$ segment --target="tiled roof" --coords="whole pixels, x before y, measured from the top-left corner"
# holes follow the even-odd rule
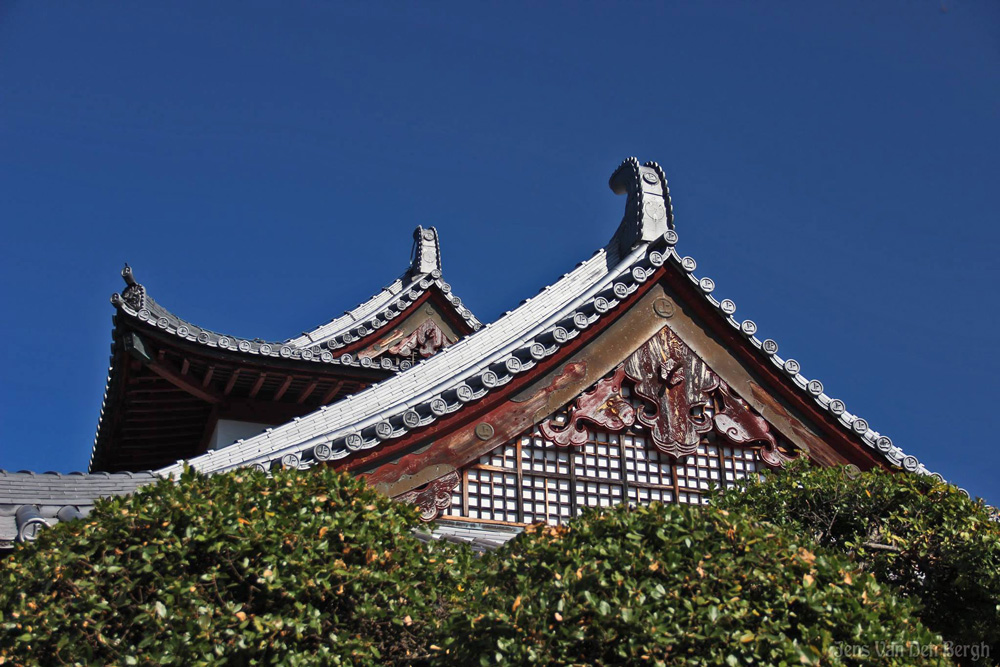
[[[97,498],[129,494],[142,486],[158,481],[159,477],[148,471],[139,473],[73,473],[67,474],[0,471],[0,548],[10,547],[15,541],[33,541],[38,529],[63,521],[79,518],[90,512]]]
[[[128,287],[120,294],[112,294],[111,301],[121,315],[141,326],[153,328],[208,348],[260,358],[265,357],[309,363],[366,368],[377,367],[393,372],[406,370],[412,365],[408,359],[396,360],[387,355],[379,359],[336,351],[385,327],[430,289],[435,287],[473,331],[480,329],[483,325],[453,292],[451,286],[442,279],[440,244],[437,229],[417,227],[414,232],[414,250],[410,265],[402,275],[371,298],[332,321],[298,337],[279,342],[250,339],[218,333],[196,325],[172,313],[149,296],[144,286],[135,280],[131,267],[126,265],[121,273]],[[116,378],[115,358],[112,352],[102,405],[91,455],[91,466],[97,453],[109,395]]]
[[[903,453],[889,438],[870,428],[867,421],[847,412],[842,401],[828,397],[821,382],[802,377],[798,361],[779,358],[775,341],[756,338],[757,325],[749,320],[739,322],[734,319],[735,303],[713,297],[714,283],[710,278],[695,278],[696,260],[678,255],[669,192],[662,170],[653,162],[642,166],[633,158],[625,161],[610,179],[614,191],[629,193],[624,219],[607,247],[515,310],[439,354],[394,377],[335,404],[227,448],[196,457],[189,462],[200,471],[215,472],[251,464],[268,470],[272,465],[301,466],[312,462],[346,457],[359,450],[371,448],[456,411],[528,370],[619,305],[664,262],[688,276],[722,318],[744,335],[752,347],[783,371],[797,388],[837,418],[839,425],[891,464],[922,474],[931,474],[916,458]],[[178,473],[180,464],[157,471],[165,476]]]
[[[642,166],[633,158],[624,162],[611,178],[612,188],[628,193],[625,216],[609,245],[511,312],[430,358],[359,393],[255,437],[192,459],[189,464],[201,471],[212,473],[250,465],[268,469],[273,465],[298,468],[320,461],[346,457],[423,427],[479,399],[528,370],[617,308],[663,265],[688,277],[722,320],[741,333],[754,352],[783,372],[791,384],[835,418],[840,427],[889,463],[918,474],[933,474],[915,458],[906,454],[863,419],[847,411],[843,402],[828,395],[820,381],[802,376],[799,362],[779,357],[777,342],[757,338],[757,325],[751,320],[736,321],[733,301],[716,299],[713,279],[695,276],[696,260],[678,255],[669,194],[663,173],[654,162]],[[149,473],[107,475],[0,473],[0,544],[31,533],[31,527],[88,511],[93,498],[130,492],[155,478]],[[448,526],[427,539],[448,539],[470,542],[486,549],[510,537],[480,534],[475,526]],[[181,463],[156,471],[159,476],[173,476],[181,471]],[[336,327],[312,332],[328,342]],[[379,310],[393,300],[384,298],[371,310]],[[426,257],[414,260],[426,269]],[[422,279],[437,280],[431,273]]]
[[[423,542],[442,541],[469,545],[476,551],[480,552],[491,551],[501,546],[522,532],[522,528],[452,521],[444,519],[439,519],[425,531],[414,531],[414,536]]]
[[[418,227],[415,231],[415,243],[418,250],[409,269],[399,278],[370,299],[330,322],[300,336],[280,342],[249,339],[218,333],[198,326],[175,315],[148,296],[144,287],[135,281],[131,268],[126,265],[121,274],[129,286],[123,293],[111,295],[112,303],[126,316],[180,338],[212,348],[255,356],[354,366],[366,366],[376,362],[349,354],[337,354],[336,350],[361,339],[385,327],[411,304],[435,285],[473,331],[483,326],[452,292],[451,286],[442,279],[437,233],[434,228],[425,229]],[[393,370],[405,370],[408,364],[402,362],[397,369],[392,361],[385,359]],[[426,258],[431,251],[421,249],[428,244],[434,248],[433,259]],[[426,274],[420,271],[434,266]]]

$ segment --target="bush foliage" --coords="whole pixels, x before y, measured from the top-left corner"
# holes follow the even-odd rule
[[[859,567],[906,596],[920,602],[923,623],[943,635],[945,639],[959,645],[988,644],[992,658],[980,662],[992,666],[1000,654],[1000,525],[982,500],[972,500],[956,488],[926,476],[875,471],[859,473],[848,468],[827,468],[810,466],[802,462],[760,481],[751,481],[741,493],[727,493],[713,499],[714,506],[750,514],[812,538],[822,546],[849,556]]]
[[[449,619],[448,644],[454,664],[530,663],[549,664],[817,665],[844,664],[926,665],[949,664],[945,658],[877,658],[875,644],[939,643],[939,639],[913,619],[910,603],[896,597],[841,557],[816,551],[810,540],[798,540],[783,530],[714,508],[656,504],[639,508],[617,507],[604,513],[588,512],[566,527],[531,527],[503,550],[485,558],[471,594]]]
[[[324,663],[373,664],[407,659],[426,649],[426,640],[455,587],[451,579],[467,570],[471,552],[445,544],[423,545],[409,533],[420,522],[413,508],[390,501],[354,478],[324,469],[306,473],[278,473],[271,479],[262,473],[242,472],[208,477],[186,472],[178,485],[167,481],[140,490],[134,496],[103,501],[85,520],[59,525],[42,533],[35,545],[17,550],[0,568],[0,655],[15,663],[50,664],[309,664]]]
[[[868,653],[876,642],[934,644],[941,641],[917,620],[912,604],[858,569],[858,564],[818,546],[798,529],[761,523],[752,513],[688,506],[621,507],[582,515],[565,528],[534,526],[500,550],[480,558],[462,545],[423,543],[411,536],[420,523],[414,509],[388,500],[351,477],[324,469],[267,475],[245,471],[207,477],[186,471],[178,484],[165,481],[124,498],[101,501],[87,519],[57,525],[0,562],[0,664],[483,664],[506,663],[579,664],[634,662],[671,665],[822,664],[946,665],[948,658],[931,655],[894,657]]]

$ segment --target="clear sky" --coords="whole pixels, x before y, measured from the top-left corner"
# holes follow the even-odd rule
[[[625,156],[661,162],[670,180],[682,255],[687,253],[747,318],[851,410],[951,481],[1000,504],[1000,364],[997,301],[1000,283],[1000,4],[996,0],[773,2],[486,3],[180,2],[0,2],[0,315],[5,336],[0,387],[0,468],[68,471],[86,468],[105,384],[113,310],[108,297],[123,286],[118,272],[126,260],[157,301],[199,325],[246,337],[287,339],[352,307],[404,271],[415,225],[436,225],[442,234],[445,277],[480,319],[491,320],[553,281],[605,243],[620,219],[624,201],[607,190],[607,177]]]

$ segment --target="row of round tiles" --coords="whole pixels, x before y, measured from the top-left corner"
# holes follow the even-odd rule
[[[909,472],[917,472],[923,467],[915,457],[904,454],[899,448],[895,447],[888,436],[880,435],[871,430],[865,419],[848,415],[844,402],[839,399],[832,399],[824,395],[824,385],[818,380],[808,380],[800,375],[801,365],[794,359],[783,360],[777,355],[778,345],[773,339],[758,340],[755,335],[758,329],[756,323],[749,319],[739,322],[732,317],[736,310],[736,305],[731,299],[725,299],[720,302],[710,295],[715,289],[715,282],[709,277],[697,279],[693,274],[697,266],[696,261],[690,257],[681,257],[674,251],[672,256],[690,278],[700,289],[708,301],[725,315],[730,325],[739,330],[770,358],[772,362],[808,392],[818,404],[836,417],[840,423],[864,440],[869,446],[873,446]],[[676,243],[677,236],[674,232],[671,246]]]
[[[363,367],[373,367],[374,363],[369,357],[360,357],[357,361],[349,354],[340,355],[339,360],[331,352],[322,350],[317,346],[302,349],[268,343],[254,343],[250,341],[237,339],[224,335],[214,335],[201,329],[196,335],[192,326],[181,324],[173,332],[180,337],[206,345],[214,345],[219,348],[266,356],[279,356],[285,358],[300,358],[306,361],[318,360],[329,363],[340,363],[346,365],[359,365]],[[388,322],[375,319],[353,330],[355,334],[348,332],[341,337],[344,342],[328,341],[328,347],[335,349],[362,338]],[[164,330],[170,329],[172,324],[171,319],[163,315],[154,321],[149,310],[143,308],[135,314],[140,320],[147,321]],[[383,359],[380,366],[386,369],[396,368],[388,359]],[[405,370],[410,367],[410,362],[404,361],[399,365],[399,370]],[[399,312],[403,311],[411,302],[399,303]],[[475,319],[474,329],[481,328],[481,324]],[[394,319],[399,313],[393,313],[388,319]],[[464,310],[471,317],[472,312]],[[375,322],[380,322],[376,327]]]
[[[619,280],[605,288],[568,318],[538,336],[530,343],[491,365],[504,373],[504,377],[490,368],[479,374],[478,382],[484,388],[477,391],[465,382],[440,393],[445,394],[454,393],[457,402],[450,404],[440,394],[425,403],[433,417],[425,418],[413,407],[401,414],[381,420],[371,427],[373,437],[367,439],[358,431],[341,437],[343,448],[335,450],[329,442],[323,442],[297,454],[288,452],[273,463],[288,468],[297,468],[301,463],[300,455],[311,455],[314,460],[323,461],[344,457],[355,451],[373,447],[383,441],[401,436],[409,429],[417,428],[458,409],[463,405],[482,397],[492,388],[508,382],[512,376],[534,367],[535,363],[554,353],[558,347],[592,324],[636,289],[640,283],[645,282],[664,261],[663,253],[652,251],[647,258],[653,269],[636,266],[628,273],[635,283],[631,286]],[[556,344],[547,347],[537,339],[552,338]],[[593,306],[593,319],[583,312],[585,305]],[[252,466],[266,472],[267,466],[258,462]],[[397,428],[390,422],[395,417],[403,424]],[[519,353],[530,360],[525,363],[518,357]]]
[[[408,370],[413,364],[408,360],[402,360],[398,365],[388,357],[377,360],[367,356],[356,357],[347,352],[338,356],[328,351],[319,349],[318,347],[301,349],[285,345],[266,343],[259,343],[238,339],[223,335],[217,337],[204,331],[195,332],[189,325],[179,325],[172,333],[187,340],[229,351],[236,351],[263,356],[300,359],[306,361],[321,362],[363,367],[367,368],[378,367],[388,370]],[[165,316],[153,321],[148,310],[142,309],[137,314],[138,318],[165,330],[171,330],[171,320]]]
[[[352,343],[376,331],[387,324],[390,320],[395,318],[421,296],[432,284],[437,284],[446,297],[474,330],[478,330],[482,325],[467,308],[463,307],[461,299],[451,293],[451,287],[448,283],[441,281],[441,271],[436,269],[418,282],[419,289],[413,288],[401,293],[376,313],[370,316],[360,324],[356,325],[346,332],[337,335],[326,342],[327,348],[336,349]]]

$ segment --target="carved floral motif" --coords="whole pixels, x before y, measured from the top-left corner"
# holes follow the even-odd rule
[[[719,386],[720,379],[669,328],[664,328],[626,360],[624,367],[626,376],[635,383],[635,392],[651,406],[652,410],[639,410],[637,414],[638,421],[650,429],[652,441],[658,450],[674,458],[681,458],[695,453],[703,434],[711,431],[713,424],[704,414],[711,403],[709,394]]]
[[[760,416],[723,381],[669,328],[664,328],[591,389],[579,396],[568,409],[567,421],[559,424],[550,417],[539,424],[539,430],[545,438],[562,447],[585,445],[588,439],[587,425],[611,432],[619,432],[638,423],[650,428],[651,440],[658,450],[675,459],[681,459],[695,453],[704,434],[715,431],[734,445],[743,446],[759,443],[761,460],[767,465],[778,468],[792,459],[780,449],[765,419]],[[635,409],[622,395],[623,382],[626,378],[632,383],[635,394],[646,403],[645,408]]]
[[[140,284],[131,284],[123,291],[122,296],[123,301],[133,310],[137,311],[143,308],[145,296],[145,288]]]
[[[760,455],[763,462],[771,467],[779,467],[791,460],[779,448],[766,420],[754,413],[742,399],[734,394],[728,384],[720,380],[716,395],[718,404],[713,420],[716,431],[736,445],[745,445],[755,442],[761,443]]]
[[[435,321],[428,319],[421,324],[412,332],[387,350],[389,354],[408,357],[417,352],[424,358],[430,357],[449,344],[447,338]]]
[[[560,446],[579,446],[586,443],[588,437],[585,422],[603,429],[616,432],[635,424],[635,410],[621,395],[621,387],[626,374],[621,364],[610,376],[598,381],[593,388],[579,396],[569,409],[568,420],[564,425],[556,425],[551,417],[539,424],[539,429],[543,436]]]
[[[422,488],[405,493],[397,497],[398,501],[405,502],[416,505],[421,512],[420,517],[422,521],[429,522],[437,518],[441,511],[448,508],[452,501],[452,493],[459,483],[460,479],[458,472],[453,471],[429,483]]]

